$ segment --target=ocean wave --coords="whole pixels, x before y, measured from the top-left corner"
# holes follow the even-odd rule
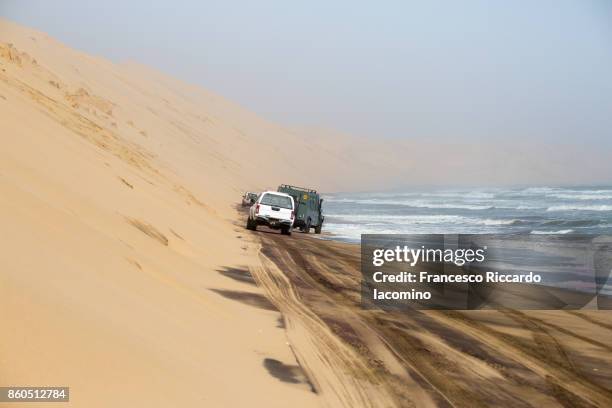
[[[411,207],[420,208],[443,209],[454,209],[477,210],[487,210],[495,208],[493,205],[485,205],[463,204],[454,204],[450,203],[448,204],[426,203],[409,203],[404,204]]]
[[[366,199],[341,199],[339,200],[333,200],[333,202],[340,203],[346,203],[372,205],[390,205],[403,206],[417,208],[444,209],[455,209],[478,210],[483,210],[494,209],[493,205],[468,204],[466,203],[438,203],[419,200],[388,200]]]
[[[359,221],[373,221],[397,223],[401,222],[434,224],[443,223],[462,223],[469,218],[456,215],[394,215],[372,214],[326,214],[326,217],[330,219],[337,219]]]
[[[560,199],[573,200],[612,200],[612,194],[577,194],[559,193],[557,194],[551,194],[547,196]]]
[[[582,219],[580,220],[550,220],[544,222],[540,225],[550,227],[548,226],[567,227],[585,227],[594,226],[600,224],[600,219]]]
[[[546,206],[530,205],[521,204],[517,205],[512,205],[506,202],[501,202],[503,203],[498,203],[492,204],[494,209],[507,210],[543,210],[547,208]]]
[[[516,207],[509,207],[509,209],[526,210],[540,210],[545,208],[547,207],[535,206],[524,205],[520,205]]]
[[[341,222],[342,224],[354,222],[357,223],[375,225],[385,223],[400,225],[438,224],[443,225],[451,224],[495,226],[508,225],[520,225],[527,222],[519,219],[485,219],[461,216],[457,215],[395,215],[365,214],[326,214],[327,219],[331,221]]]
[[[540,206],[536,205],[516,204],[501,202],[478,202],[474,203],[466,202],[441,202],[435,202],[427,200],[393,199],[379,199],[363,198],[359,199],[349,198],[341,198],[327,201],[340,204],[369,205],[375,206],[380,205],[389,205],[410,207],[414,208],[435,209],[447,209],[472,210],[476,211],[481,210],[504,209],[515,210],[543,210],[547,208],[545,204]]]
[[[612,211],[612,205],[558,205],[552,206],[547,208],[547,211]]]
[[[551,197],[565,199],[581,199],[577,197],[590,196],[595,196],[608,195],[608,198],[612,197],[612,189],[578,189],[554,187],[531,187],[519,191],[515,191],[514,194],[525,195],[545,195]]]
[[[559,189],[559,191],[570,193],[574,193],[593,194],[608,194],[612,193],[612,189],[607,188],[605,189]]]
[[[326,223],[325,229],[333,234],[335,238],[345,239],[353,241],[358,241],[362,234],[396,234],[401,232],[395,229],[382,229],[377,227],[373,228],[355,224],[346,224],[342,225],[331,223]]]
[[[326,230],[332,234],[337,238],[359,241],[361,234],[456,234],[476,234],[481,232],[482,227],[451,224],[421,225],[415,225],[409,226],[403,225],[393,226],[389,225],[383,226],[379,224],[375,225],[347,224],[340,224],[330,223],[325,226]]]
[[[356,194],[351,197],[337,198],[336,194],[331,194],[324,197],[328,200],[336,202],[345,200],[356,201],[369,199],[396,200],[415,198],[431,197],[432,198],[445,198],[476,199],[494,199],[499,192],[488,192],[476,190],[475,191],[467,190],[450,190],[448,191],[423,191],[401,192],[377,192]]]
[[[509,219],[511,220],[503,219],[485,219],[481,220],[478,220],[478,223],[488,226],[503,225],[518,225],[523,223],[524,221],[516,219]]]
[[[429,197],[450,198],[473,199],[491,199],[495,198],[496,194],[495,193],[474,191],[451,191],[447,192],[440,192],[424,193],[420,196]]]
[[[544,194],[561,190],[560,188],[552,187],[529,187],[519,191],[519,193],[530,194]]]
[[[571,229],[566,229],[562,230],[554,231],[549,231],[533,230],[532,229],[531,234],[567,234],[573,232],[573,230]]]

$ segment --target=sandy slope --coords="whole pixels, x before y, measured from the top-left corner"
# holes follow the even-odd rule
[[[244,230],[231,225],[236,213],[233,207],[243,188],[264,188],[281,182],[301,182],[301,159],[280,148],[276,138],[286,136],[289,147],[306,148],[302,140],[219,98],[134,65],[120,66],[73,51],[45,35],[0,19],[0,267],[0,311],[3,324],[0,339],[0,385],[70,385],[72,406],[94,407],[179,406],[310,406],[325,402],[327,396],[314,394],[301,380],[296,358],[278,321],[280,315],[252,282],[233,278],[247,267],[259,264],[257,245],[239,239]],[[280,174],[296,174],[289,179]]]

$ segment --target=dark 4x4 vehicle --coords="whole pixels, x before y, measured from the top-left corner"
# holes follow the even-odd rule
[[[315,233],[320,234],[324,218],[322,211],[322,200],[316,190],[282,184],[278,187],[277,191],[288,194],[293,197],[296,208],[295,211],[295,220],[293,226],[299,228],[303,232],[308,233],[311,227],[315,229]]]

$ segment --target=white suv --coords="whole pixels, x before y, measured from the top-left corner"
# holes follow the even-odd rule
[[[247,229],[256,230],[257,225],[265,225],[274,229],[280,229],[282,234],[291,235],[291,231],[295,216],[295,204],[293,198],[288,194],[272,191],[267,191],[260,194],[255,202],[250,208],[246,226]]]

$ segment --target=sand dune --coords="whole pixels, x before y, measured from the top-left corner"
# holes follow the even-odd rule
[[[255,285],[232,278],[228,271],[241,271],[258,262],[257,244],[239,240],[244,231],[230,223],[235,217],[234,205],[244,188],[265,188],[281,181],[302,183],[300,166],[306,159],[281,149],[275,138],[288,135],[291,147],[304,148],[300,139],[219,98],[134,65],[121,66],[71,50],[46,35],[2,20],[0,24],[0,221],[3,233],[0,239],[0,305],[4,329],[0,341],[0,385],[70,385],[72,405],[88,407],[133,406],[312,406],[325,399],[294,378],[290,368],[299,366],[282,327],[277,327],[280,316]],[[295,177],[280,176],[279,169],[286,170]]]

